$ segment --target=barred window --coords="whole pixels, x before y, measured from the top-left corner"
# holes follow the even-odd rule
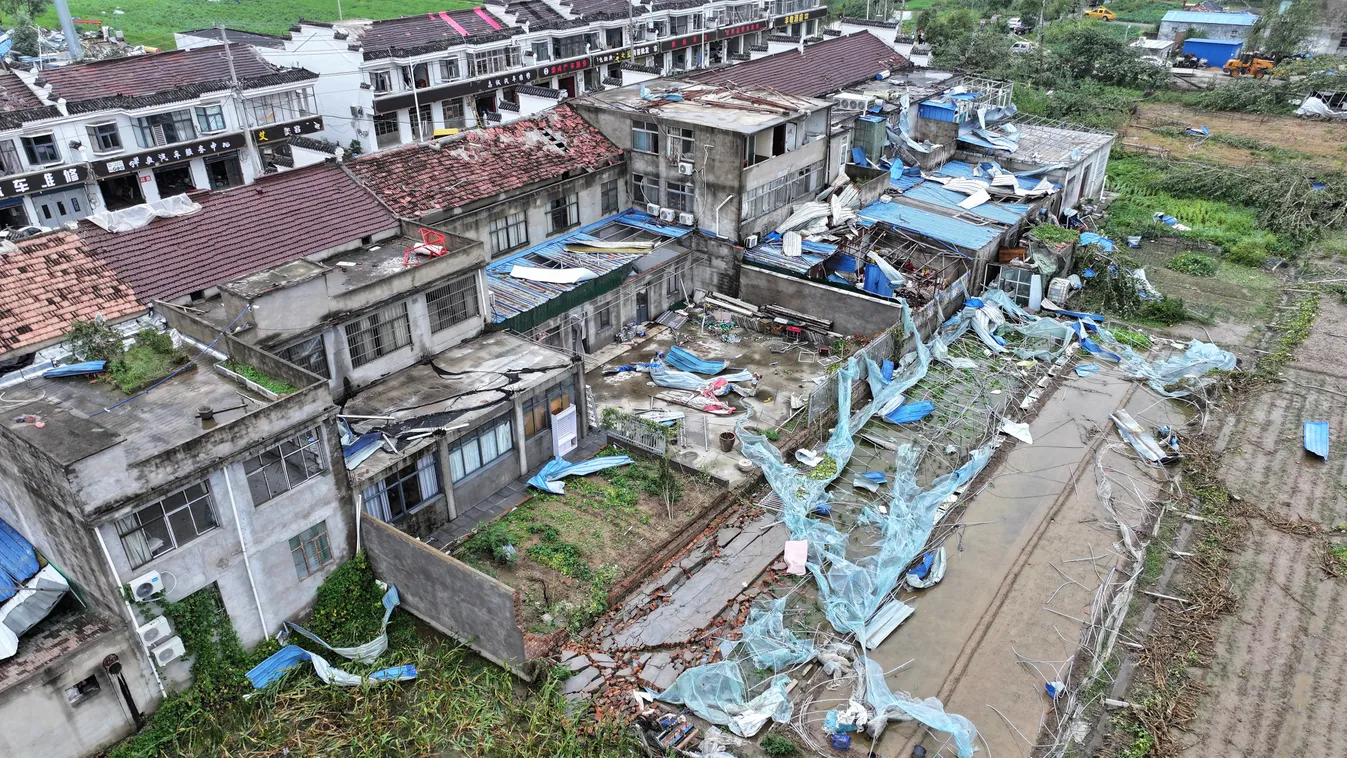
[[[349,348],[352,366],[357,367],[411,344],[410,328],[406,302],[404,301],[372,313],[356,321],[346,324],[344,328]]]
[[[659,126],[653,122],[633,121],[632,128],[632,150],[649,153],[658,153],[659,147]]]
[[[668,182],[666,186],[666,206],[682,212],[691,212],[693,208],[694,187],[691,182]]]
[[[633,184],[632,191],[632,198],[634,203],[652,203],[658,205],[660,200],[660,190],[658,178],[632,173]]]
[[[469,53],[474,76],[484,76],[500,72],[521,65],[521,54],[518,46],[510,46],[486,51]]]
[[[208,482],[204,481],[187,487],[114,522],[127,558],[134,570],[156,557],[188,543],[219,526],[214,510]]]
[[[618,186],[618,181],[615,179],[604,182],[601,186],[601,206],[603,214],[616,213],[619,209]]]
[[[288,541],[298,578],[302,579],[317,573],[326,565],[333,561],[325,521],[306,530]]]
[[[449,449],[449,457],[452,482],[457,482],[513,451],[512,424],[508,415],[487,424],[452,444]]]
[[[568,195],[554,199],[548,205],[547,214],[549,221],[549,234],[556,234],[566,230],[578,224],[578,195],[573,193]]]
[[[325,378],[330,378],[330,371],[323,339],[321,334],[293,344],[282,349],[277,352],[278,357]]]
[[[526,218],[525,213],[521,211],[490,221],[489,230],[494,253],[503,253],[521,246],[527,244],[528,240]]]
[[[430,291],[426,295],[427,308],[429,312],[432,333],[438,332],[478,315],[478,302],[474,276],[467,276]]]
[[[259,506],[266,502],[323,472],[323,458],[320,436],[316,427],[300,433],[275,445],[244,461],[244,469],[254,506]]]
[[[748,191],[743,201],[742,214],[745,219],[754,218],[786,205],[803,196],[817,191],[821,185],[825,163],[821,161],[796,172],[773,180]]]

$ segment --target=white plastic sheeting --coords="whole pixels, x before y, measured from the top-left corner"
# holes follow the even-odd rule
[[[510,277],[532,281],[559,284],[573,284],[597,278],[597,274],[587,268],[577,268],[555,269],[514,265],[509,272]]]
[[[713,724],[728,727],[733,733],[742,737],[751,737],[757,734],[769,719],[782,723],[789,721],[793,708],[786,688],[791,680],[783,674],[775,676],[766,690],[751,700],[745,701],[746,688],[738,664],[731,660],[685,669],[668,689],[658,695],[658,699],[667,703],[685,705],[697,715]]]
[[[893,693],[885,682],[882,667],[872,659],[866,659],[865,667],[866,701],[877,710],[877,716],[871,719],[870,734],[877,737],[888,720],[908,720],[915,719],[935,729],[949,733],[953,736],[959,758],[971,758],[974,752],[973,741],[977,733],[971,721],[961,715],[945,713],[942,702],[935,698],[919,700],[904,692]]]
[[[163,218],[190,215],[201,210],[201,206],[188,198],[187,194],[180,194],[115,211],[101,211],[88,216],[89,221],[106,230],[115,233],[128,231],[144,227],[156,218]]]
[[[1235,355],[1210,343],[1194,340],[1188,346],[1184,353],[1152,364],[1129,347],[1119,344],[1108,333],[1101,329],[1099,334],[1122,358],[1121,365],[1127,378],[1146,380],[1149,387],[1162,396],[1173,398],[1189,395],[1192,388],[1199,386],[1203,376],[1214,370],[1231,371],[1236,368],[1237,360]]]
[[[13,656],[17,651],[19,637],[45,618],[69,589],[69,584],[55,567],[49,564],[30,578],[16,594],[0,606],[0,661]]]

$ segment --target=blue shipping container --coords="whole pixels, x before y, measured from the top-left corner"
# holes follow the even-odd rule
[[[1182,52],[1192,54],[1198,57],[1207,59],[1208,65],[1212,67],[1223,67],[1226,62],[1239,56],[1243,42],[1236,40],[1224,40],[1193,38],[1184,41]]]

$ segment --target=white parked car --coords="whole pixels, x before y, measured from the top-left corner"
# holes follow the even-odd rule
[[[1020,27],[1021,23],[1021,17],[1012,17],[1007,20],[1007,27],[1010,31],[1014,31]]]

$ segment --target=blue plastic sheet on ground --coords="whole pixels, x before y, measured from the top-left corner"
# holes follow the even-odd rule
[[[883,668],[872,659],[866,659],[865,664],[866,701],[876,709],[879,718],[887,719],[907,717],[914,719],[934,729],[951,734],[954,740],[959,758],[971,758],[974,752],[974,742],[977,732],[973,724],[966,718],[957,714],[946,713],[942,704],[936,697],[919,701],[906,693],[893,693],[885,682]]]
[[[1089,364],[1082,364],[1075,367],[1075,373],[1080,377],[1086,377],[1095,374],[1099,371],[1099,367],[1097,365]]]
[[[596,457],[577,463],[572,463],[559,457],[547,462],[539,472],[529,479],[528,484],[537,489],[554,494],[564,494],[564,483],[562,479],[569,476],[585,475],[609,468],[632,463],[632,459],[626,455]]]
[[[283,622],[284,631],[297,633],[335,653],[350,660],[367,664],[372,663],[387,650],[388,642],[386,630],[392,612],[400,603],[400,597],[396,585],[389,585],[381,600],[385,611],[379,636],[364,644],[352,647],[334,647],[313,633],[301,626],[292,622]]]
[[[929,401],[920,401],[905,404],[882,417],[890,423],[897,424],[913,423],[919,421],[932,413],[936,407]]]
[[[651,364],[649,372],[652,380],[659,386],[700,392],[708,389],[718,396],[726,394],[731,383],[751,381],[755,378],[751,372],[744,370],[708,378],[704,378],[686,371],[671,368],[661,361],[656,361]]]
[[[727,727],[735,734],[742,737],[750,737],[758,733],[769,719],[782,723],[789,721],[793,708],[786,688],[791,680],[783,674],[773,677],[767,689],[749,702],[745,700],[746,688],[738,664],[732,661],[723,661],[684,670],[667,690],[657,696],[660,701],[685,706],[698,716],[714,724]]]
[[[686,372],[711,376],[720,373],[726,366],[726,361],[712,361],[706,360],[678,346],[671,346],[664,357],[669,366]]]
[[[1202,377],[1213,370],[1230,371],[1236,369],[1237,361],[1236,356],[1210,343],[1193,340],[1183,354],[1153,363],[1149,362],[1129,347],[1119,344],[1106,332],[1101,329],[1100,338],[1117,350],[1124,375],[1131,379],[1145,379],[1150,388],[1163,396],[1172,398],[1190,395],[1193,386],[1199,385]]]
[[[934,561],[936,555],[934,551],[930,551],[925,553],[921,562],[915,566],[912,570],[907,573],[910,575],[914,575],[919,579],[925,579],[929,572]]]
[[[1306,421],[1303,426],[1304,446],[1306,450],[1326,460],[1329,456],[1329,421]]]
[[[47,370],[41,375],[45,378],[54,378],[87,375],[101,372],[105,370],[108,361],[98,360],[71,364]]]
[[[1112,252],[1115,247],[1114,243],[1109,239],[1095,232],[1082,232],[1079,241],[1081,245],[1097,244],[1105,252]]]
[[[764,607],[756,607],[752,610],[742,631],[742,640],[756,668],[778,671],[809,660],[815,655],[812,640],[802,640],[784,626],[784,608],[790,596],[786,596],[770,602]]]
[[[892,381],[895,366],[894,362],[889,359],[885,359],[881,365],[881,375],[885,381]]]
[[[1115,363],[1123,362],[1123,357],[1117,353],[1103,348],[1087,335],[1086,323],[1079,321],[1066,323],[1066,325],[1073,330],[1080,341],[1081,347],[1092,354],[1102,357]]]
[[[283,677],[286,672],[307,661],[311,663],[315,671],[325,683],[350,686],[387,681],[403,681],[416,678],[418,672],[413,664],[382,669],[365,676],[355,675],[333,667],[322,657],[294,645],[287,645],[260,663],[245,674],[256,689],[264,688]]]

